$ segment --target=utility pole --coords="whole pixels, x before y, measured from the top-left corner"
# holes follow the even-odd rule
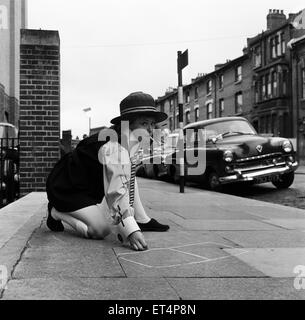
[[[183,118],[183,88],[182,75],[182,71],[188,64],[188,50],[187,50],[183,53],[180,51],[178,51],[178,59],[177,63],[178,75],[178,96],[179,118],[179,126],[180,132],[179,136],[180,144],[180,151],[181,151],[182,148],[182,152],[178,152],[180,153],[178,162],[180,165],[180,193],[184,193],[185,180],[185,176],[184,171],[185,171],[184,142],[184,138],[183,127],[184,123]]]

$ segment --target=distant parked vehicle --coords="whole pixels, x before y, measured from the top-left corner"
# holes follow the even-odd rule
[[[7,123],[0,122],[0,205],[7,204],[14,201],[18,195],[19,191],[19,148],[18,129],[14,125]]]
[[[199,182],[211,190],[220,190],[223,185],[238,182],[247,182],[255,184],[270,182],[278,188],[287,188],[291,186],[294,180],[294,173],[298,166],[294,149],[291,141],[285,138],[260,136],[246,119],[241,117],[225,117],[202,121],[190,124],[184,127],[184,131],[187,137],[187,131],[192,133],[184,149],[186,161],[186,179]],[[205,161],[205,171],[199,174],[191,176],[187,174],[189,168],[194,167],[194,163],[191,164],[186,160],[192,158],[187,155],[197,153],[201,150],[205,151],[206,160],[199,159],[198,161]],[[164,161],[168,175],[177,182],[179,178],[180,168],[176,160],[178,150],[167,157]]]
[[[179,133],[170,133],[165,136],[162,142],[160,140],[160,143],[152,149],[152,152],[148,151],[144,152],[143,157],[143,162],[141,166],[140,171],[144,176],[152,179],[161,177],[167,175],[167,168],[164,163],[165,163],[165,159],[168,155],[173,153],[176,148],[179,136]]]

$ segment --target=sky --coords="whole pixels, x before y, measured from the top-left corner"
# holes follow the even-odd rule
[[[183,70],[183,84],[187,84],[200,73],[213,72],[215,64],[222,63],[228,59],[232,60],[242,55],[242,50],[246,45],[248,38],[266,30],[266,17],[270,9],[284,10],[285,14],[297,12],[305,8],[304,0],[269,0],[259,1],[237,0],[87,0],[28,0],[28,29],[59,30],[61,42],[61,130],[72,130],[72,137],[88,134],[90,116],[92,128],[110,124],[110,120],[119,115],[119,103],[131,92],[142,91],[151,94],[155,99],[163,95],[169,87],[177,88],[177,51],[189,51],[189,66]],[[83,112],[86,108],[91,108],[91,112]]]

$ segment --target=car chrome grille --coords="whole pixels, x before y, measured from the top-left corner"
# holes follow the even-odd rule
[[[236,160],[237,163],[242,162],[257,160],[265,159],[265,158],[269,159],[267,158],[271,158],[273,159],[277,157],[282,156],[282,154],[280,153],[271,153],[273,154],[269,154],[257,156],[246,158],[244,158]]]
[[[241,172],[246,172],[260,170],[270,168],[277,166],[285,166],[286,164],[285,160],[281,153],[272,153],[274,154],[270,154],[253,157],[237,160],[234,166],[234,169]]]

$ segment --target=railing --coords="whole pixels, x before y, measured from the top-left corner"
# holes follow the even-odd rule
[[[19,138],[1,138],[0,141],[0,208],[16,200],[20,197],[19,186]]]

